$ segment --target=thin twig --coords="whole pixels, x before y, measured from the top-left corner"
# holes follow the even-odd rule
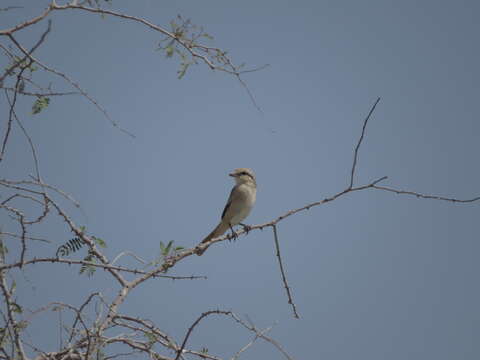
[[[255,334],[254,338],[247,344],[238,351],[231,359],[232,360],[237,360],[240,355],[255,343],[255,341],[261,337],[257,334]],[[264,335],[270,331],[273,327],[271,326],[259,332],[260,335]]]
[[[112,260],[111,265],[113,265],[122,257],[126,255],[128,255],[132,257],[136,260],[143,264],[144,264],[147,262],[132,252],[128,251],[123,251]]]
[[[480,196],[474,198],[468,199],[459,199],[446,197],[435,195],[429,195],[415,192],[411,191],[401,190],[383,186],[374,185],[372,188],[389,192],[392,192],[401,195],[409,195],[414,196],[418,198],[429,199],[435,200],[446,201],[456,203],[471,203],[480,200]]]
[[[26,27],[30,26],[44,19],[50,12],[52,10],[49,6],[43,13],[38,16],[19,24],[12,28],[0,31],[0,36],[4,36],[7,35],[7,36]]]
[[[293,359],[283,348],[277,341],[263,334],[258,330],[250,319],[249,320],[250,325],[246,324],[239,316],[234,313],[231,313],[230,316],[237,322],[247,329],[253,332],[260,338],[271,344],[279,350],[287,359],[288,360],[293,360]]]
[[[229,311],[217,310],[211,310],[206,312],[205,312],[200,315],[189,328],[180,347],[177,352],[177,354],[175,358],[175,360],[179,359],[192,332],[195,327],[205,318],[210,315],[230,315],[233,313]]]
[[[53,241],[45,239],[42,238],[26,236],[25,238],[28,240],[37,241],[43,242],[50,243]],[[7,232],[3,231],[0,231],[0,235],[4,235],[9,236],[15,238],[21,238],[20,236],[14,233]],[[0,267],[1,269],[1,265]]]
[[[100,294],[99,292],[95,292],[89,295],[89,296],[80,307],[76,312],[76,316],[74,321],[72,327],[69,339],[68,340],[68,344],[72,341],[77,323],[78,322],[82,320],[81,318],[81,314],[83,310],[90,302],[95,296],[99,296]]]
[[[354,151],[354,155],[353,164],[351,170],[350,183],[349,188],[351,189],[353,186],[354,179],[354,175],[356,168],[358,155],[358,151],[363,140],[367,124],[370,117],[375,109],[377,105],[380,100],[380,97],[378,97],[368,114],[363,123],[362,132]]]
[[[60,96],[81,95],[81,93],[79,92],[74,91],[66,92],[54,92],[50,91],[40,92],[31,92],[23,90],[24,91],[18,91],[19,94],[27,96],[37,97],[37,98],[41,97]],[[14,88],[6,87],[3,89],[9,92],[14,92],[15,90]]]
[[[108,269],[120,271],[129,273],[137,275],[148,275],[151,273],[142,270],[134,269],[118,266],[114,266],[109,264],[105,264],[97,263],[81,260],[66,259],[62,258],[52,257],[46,258],[35,258],[28,260],[24,261],[23,265],[27,265],[41,263],[56,263],[72,265],[81,265],[94,267],[103,269],[107,270]],[[208,276],[197,276],[193,275],[189,276],[181,276],[165,275],[155,274],[150,277],[158,278],[162,278],[174,280],[195,280],[199,279],[206,280]],[[0,265],[0,271],[20,267],[22,263],[20,262],[9,264],[4,264]],[[12,237],[13,235],[9,233],[1,232],[0,234],[6,234]],[[41,239],[25,237],[29,239],[39,240]],[[20,238],[19,234],[14,236]],[[44,241],[49,241],[42,239]]]
[[[273,231],[276,250],[276,256],[278,259],[278,261],[281,273],[282,279],[287,295],[288,299],[288,303],[292,306],[294,317],[298,319],[299,317],[296,307],[295,303],[293,301],[290,288],[288,285],[283,265],[281,257],[277,231],[277,230],[275,223],[272,227]]]

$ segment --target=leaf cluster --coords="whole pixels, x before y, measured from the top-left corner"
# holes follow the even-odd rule
[[[197,42],[201,39],[213,40],[213,37],[204,31],[203,28],[192,23],[190,19],[184,19],[180,14],[175,19],[170,21],[170,32],[173,34],[173,38],[167,36],[159,42],[157,50],[164,52],[167,58],[172,58],[176,53],[180,59],[180,66],[177,73],[179,79],[183,78],[190,65],[197,63],[191,55],[185,48],[193,49],[202,46]]]

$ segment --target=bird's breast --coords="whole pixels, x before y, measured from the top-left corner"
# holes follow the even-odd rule
[[[238,196],[235,203],[231,204],[232,208],[231,218],[230,222],[232,225],[236,225],[244,220],[250,213],[255,203],[256,199],[256,189],[250,186],[246,185],[240,185],[238,188]]]

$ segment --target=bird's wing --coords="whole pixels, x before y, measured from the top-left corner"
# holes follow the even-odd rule
[[[235,185],[232,189],[226,204],[224,209],[222,213],[221,219],[223,219],[226,213],[232,202],[234,191],[236,190],[236,186]]]

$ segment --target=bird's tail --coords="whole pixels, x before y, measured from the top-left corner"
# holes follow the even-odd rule
[[[227,224],[222,221],[219,224],[205,239],[203,239],[201,243],[205,243],[224,234],[228,229],[229,227]],[[202,249],[198,250],[197,250],[196,254],[200,256],[204,253],[204,252],[208,247],[208,246]]]

